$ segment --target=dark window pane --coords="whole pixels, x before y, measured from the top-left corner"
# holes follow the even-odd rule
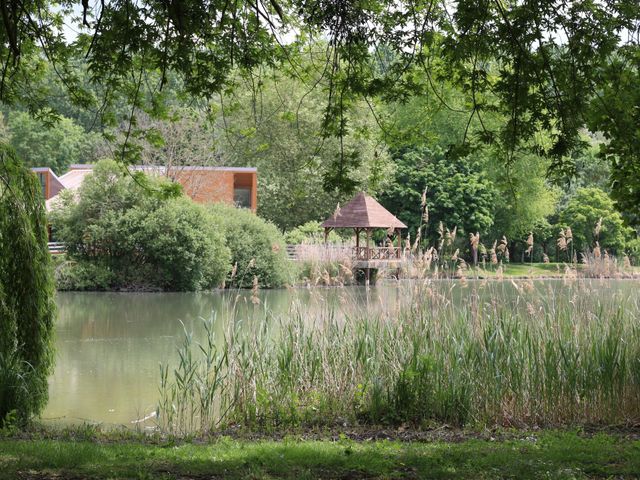
[[[236,187],[234,190],[234,202],[236,206],[243,208],[251,208],[251,188]]]
[[[46,197],[46,182],[45,173],[38,172],[37,175],[41,185],[43,197],[47,198]]]

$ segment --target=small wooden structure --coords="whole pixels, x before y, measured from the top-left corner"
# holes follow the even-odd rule
[[[346,205],[336,210],[334,214],[322,223],[325,235],[325,244],[330,231],[337,228],[352,228],[355,233],[356,244],[353,250],[353,256],[356,268],[363,269],[368,280],[371,269],[377,269],[384,266],[394,266],[400,262],[402,255],[402,240],[401,229],[407,229],[406,225],[398,219],[375,200],[364,192],[360,192]],[[376,229],[384,229],[396,235],[397,246],[392,245],[379,247],[371,246],[371,232]],[[364,232],[366,236],[365,245],[361,246],[360,235]]]

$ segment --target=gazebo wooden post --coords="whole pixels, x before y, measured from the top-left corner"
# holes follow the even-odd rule
[[[370,238],[371,230],[370,228],[366,228],[366,253],[365,257],[368,262],[369,258],[370,260]],[[369,286],[370,282],[370,274],[371,270],[370,266],[367,261],[365,270],[365,281],[367,287]]]
[[[395,254],[396,258],[400,258],[400,253],[402,249],[402,245],[401,244],[402,240],[401,236],[401,232],[399,228],[396,229],[396,230],[398,249],[396,256]]]
[[[371,230],[372,229],[368,228],[366,230],[366,249],[367,247],[366,254],[366,259],[369,260],[370,258],[370,242]]]
[[[328,242],[329,227],[325,227],[324,230],[324,245],[326,246]]]

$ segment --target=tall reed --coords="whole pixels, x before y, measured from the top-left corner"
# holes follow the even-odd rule
[[[232,424],[259,430],[318,425],[409,423],[418,426],[444,424],[478,427],[501,425],[522,427],[598,423],[632,423],[640,421],[640,300],[600,291],[602,282],[568,278],[552,286],[527,282],[469,282],[466,287],[446,280],[399,284],[399,303],[382,308],[346,302],[309,312],[304,305],[294,302],[288,315],[274,317],[265,309],[251,325],[232,318],[221,338],[212,339],[213,320],[204,321],[204,344],[196,345],[189,334],[180,348],[180,365],[171,372],[166,366],[162,371],[160,422],[164,429],[180,433],[193,429],[208,431]]]

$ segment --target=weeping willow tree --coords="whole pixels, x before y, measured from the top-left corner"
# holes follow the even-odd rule
[[[10,419],[24,422],[41,411],[48,398],[47,378],[52,369],[54,359],[52,337],[55,314],[54,287],[47,248],[46,219],[39,183],[34,175],[19,162],[11,149],[0,143],[0,427]]]

